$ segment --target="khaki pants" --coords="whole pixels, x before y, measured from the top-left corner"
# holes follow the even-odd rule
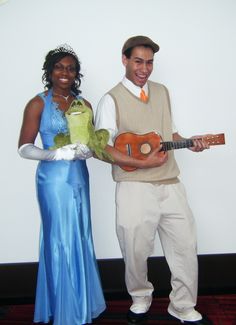
[[[138,297],[151,296],[153,289],[153,285],[148,281],[147,274],[147,259],[153,252],[156,233],[158,232],[164,253],[171,272],[171,282],[172,290],[170,294],[170,298],[172,306],[180,311],[196,306],[198,281],[198,268],[196,246],[196,239],[195,224],[193,216],[186,199],[185,189],[181,183],[171,184],[166,185],[141,182],[118,182],[116,188],[116,196],[117,218],[116,220],[117,234],[120,246],[125,263],[125,279],[128,292],[133,297]]]

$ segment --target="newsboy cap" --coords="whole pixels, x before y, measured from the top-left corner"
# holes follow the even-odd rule
[[[122,48],[122,53],[123,55],[125,51],[136,46],[139,46],[146,45],[151,47],[154,53],[158,52],[159,50],[159,45],[154,42],[149,38],[148,37],[139,35],[140,36],[135,36],[128,39],[124,44]]]

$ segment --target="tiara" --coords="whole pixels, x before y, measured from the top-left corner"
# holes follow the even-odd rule
[[[60,45],[55,48],[55,49],[51,51],[51,54],[54,55],[54,54],[63,52],[66,53],[73,55],[76,59],[78,59],[77,54],[76,54],[71,46],[65,43],[65,44]]]

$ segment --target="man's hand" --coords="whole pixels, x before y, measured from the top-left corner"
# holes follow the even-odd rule
[[[168,153],[164,151],[160,151],[160,148],[157,148],[152,151],[145,160],[142,160],[143,166],[139,168],[148,168],[159,167],[166,163],[168,159]]]
[[[195,146],[188,148],[194,152],[200,152],[206,149],[209,149],[210,147],[207,141],[204,140],[204,137],[210,136],[209,134],[207,135],[200,135],[191,137],[192,141],[193,140],[194,145]]]

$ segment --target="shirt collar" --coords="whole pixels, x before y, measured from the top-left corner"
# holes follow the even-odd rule
[[[140,96],[140,92],[142,88],[143,89],[148,96],[148,87],[147,82],[141,89],[141,87],[135,85],[135,84],[125,77],[124,77],[122,81],[122,84],[133,94],[138,97]]]

